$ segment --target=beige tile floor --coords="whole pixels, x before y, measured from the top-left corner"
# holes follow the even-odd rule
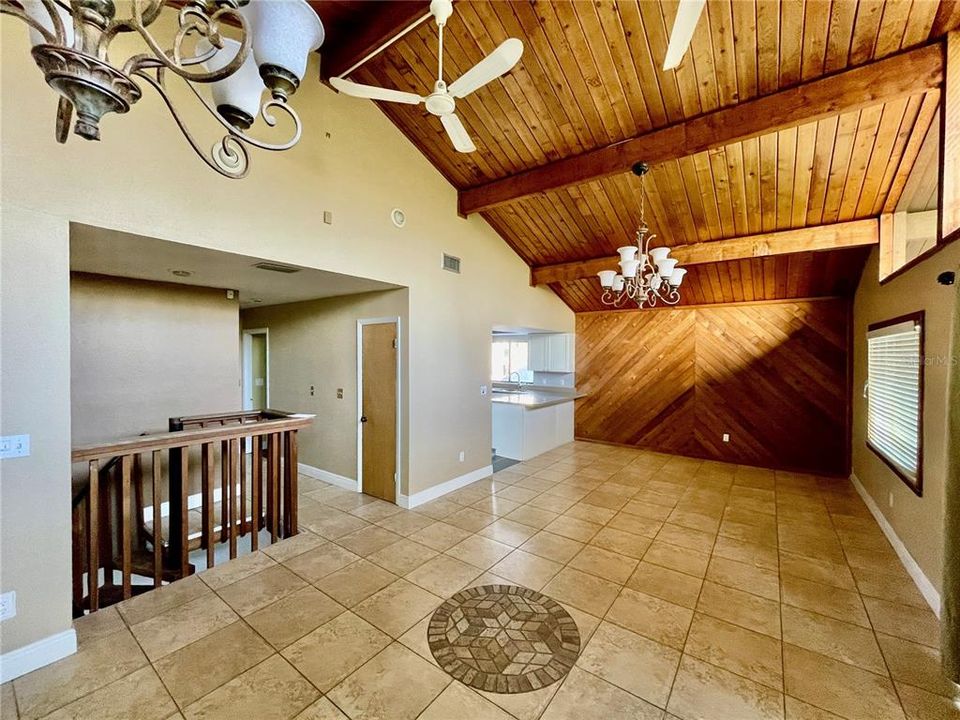
[[[223,719],[546,720],[608,718],[707,720],[863,720],[960,718],[951,687],[938,673],[938,623],[848,481],[756,469],[575,442],[411,511],[302,477],[301,535],[77,621],[78,654],[1,687],[3,718]],[[443,673],[432,660],[425,639],[428,617],[442,600],[465,586],[495,582],[519,584],[542,591],[565,605],[580,627],[583,649],[574,670],[561,682],[531,694],[497,695],[474,692]]]

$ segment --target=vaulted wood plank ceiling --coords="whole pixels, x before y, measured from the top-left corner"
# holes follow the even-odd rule
[[[455,153],[437,120],[420,107],[383,103],[380,107],[457,189],[468,189],[802,83],[924,44],[960,23],[960,10],[952,0],[814,0],[804,3],[773,0],[709,0],[683,64],[675,71],[660,70],[677,2],[534,0],[512,2],[458,1],[445,33],[444,73],[448,81],[459,76],[507,37],[520,37],[526,48],[514,71],[458,103],[457,110],[479,149],[470,155]],[[647,220],[663,242],[672,246],[875,216],[897,198],[937,109],[940,91],[921,88],[916,93],[654,165],[646,183]],[[484,210],[482,214],[529,266],[537,266],[600,257],[631,241],[639,216],[640,191],[636,178],[628,172],[540,193]],[[862,248],[708,264],[692,268],[684,284],[686,304],[848,293],[854,287],[867,251]],[[427,94],[436,79],[437,31],[428,21],[352,74],[357,81]],[[578,280],[550,285],[575,311],[600,309],[595,280]]]

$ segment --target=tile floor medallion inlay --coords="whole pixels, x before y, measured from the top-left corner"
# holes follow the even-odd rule
[[[575,621],[556,601],[533,590],[519,586],[498,584],[473,587],[460,591],[441,605],[432,616],[427,632],[430,651],[442,669],[465,685],[488,692],[509,694],[536,691],[565,677],[576,661],[580,650],[580,633]]]

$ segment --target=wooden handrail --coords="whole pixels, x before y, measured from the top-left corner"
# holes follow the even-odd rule
[[[227,423],[247,423],[286,418],[291,414],[281,411],[267,409],[263,410],[236,411],[200,415],[169,418],[169,431],[189,429],[194,425],[193,429],[203,428],[211,424],[217,423],[221,426]]]
[[[77,447],[72,450],[72,462],[81,462],[121,455],[158,450],[187,447],[213,441],[237,439],[254,435],[264,435],[291,430],[298,430],[309,426],[316,416],[311,414],[290,414],[282,419],[270,420],[233,426],[227,426],[149,434],[103,444]]]

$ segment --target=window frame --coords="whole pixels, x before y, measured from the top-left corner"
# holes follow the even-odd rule
[[[529,338],[521,336],[503,336],[494,339],[491,344],[491,348],[498,343],[505,343],[508,345],[507,356],[508,374],[507,378],[499,378],[493,377],[493,368],[491,365],[491,382],[513,382],[508,378],[515,372],[521,373],[526,372],[534,373],[529,368]],[[514,350],[513,346],[518,344],[523,344],[527,346],[527,366],[522,370],[510,370],[513,366],[513,358]],[[521,382],[534,382],[532,378],[530,381],[525,381],[521,380]]]
[[[869,366],[869,337],[871,332],[902,323],[913,322],[919,327],[918,398],[917,455],[917,470],[915,479],[909,476],[890,458],[869,440],[869,400],[867,396],[867,406],[865,440],[867,447],[876,455],[919,497],[923,496],[924,415],[925,373],[925,312],[922,310],[871,324],[867,328],[867,383],[870,383]]]

